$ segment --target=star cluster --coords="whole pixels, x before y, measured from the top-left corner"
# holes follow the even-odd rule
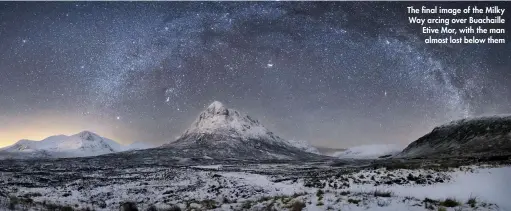
[[[0,124],[10,125],[1,131],[0,143],[4,145],[17,141],[8,139],[41,130],[51,133],[70,133],[89,129],[123,142],[142,141],[161,143],[172,140],[185,130],[202,109],[214,100],[250,114],[276,133],[288,139],[303,139],[320,146],[344,147],[372,143],[409,143],[439,124],[456,119],[480,115],[507,113],[511,112],[510,44],[488,45],[425,45],[420,29],[407,23],[406,7],[412,3],[390,2],[116,2],[4,2],[0,8]],[[462,7],[445,2],[444,7]],[[33,122],[45,122],[46,128]]]

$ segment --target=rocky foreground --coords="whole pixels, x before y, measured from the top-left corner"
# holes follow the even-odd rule
[[[445,160],[329,160],[303,163],[298,161],[260,162],[239,162],[215,160],[206,158],[168,160],[167,163],[161,163],[157,156],[152,159],[138,159],[136,153],[122,155],[124,159],[110,159],[114,155],[97,157],[35,161],[8,160],[0,163],[0,202],[2,209],[21,210],[118,210],[122,207],[135,206],[140,210],[445,210],[510,210],[511,206],[503,197],[509,196],[510,183],[507,175],[511,174],[511,168],[507,166],[511,161],[507,158],[490,161],[465,160],[461,161]],[[455,165],[463,163],[471,165]]]

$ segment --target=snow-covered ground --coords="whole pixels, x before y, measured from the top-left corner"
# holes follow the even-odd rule
[[[143,211],[152,205],[162,209],[174,205],[186,209],[195,208],[199,210],[260,210],[271,206],[276,210],[288,210],[292,207],[301,207],[305,210],[424,210],[428,207],[437,210],[446,198],[455,198],[459,204],[446,210],[474,210],[472,205],[480,210],[511,210],[510,196],[511,184],[509,178],[511,167],[481,167],[471,166],[446,170],[405,169],[387,170],[383,168],[362,170],[348,167],[334,167],[319,163],[286,164],[198,165],[167,167],[159,166],[147,167],[116,168],[109,165],[99,166],[90,165],[87,169],[74,167],[71,171],[62,168],[69,166],[76,166],[76,162],[59,164],[47,163],[42,171],[35,167],[21,166],[0,173],[0,194],[15,196],[21,199],[28,197],[34,201],[30,206],[41,207],[43,202],[78,208],[92,208],[96,210],[116,210],[123,202],[132,201]],[[477,200],[471,205],[466,203],[471,196]]]
[[[391,144],[376,144],[372,145],[363,145],[349,148],[346,150],[339,152],[333,154],[332,156],[342,158],[368,159],[373,159],[377,158],[381,156],[390,155],[394,155],[402,151],[404,147],[400,146]]]
[[[477,168],[473,171],[456,171],[449,174],[451,178],[449,183],[439,183],[431,185],[385,185],[377,188],[378,190],[392,191],[395,195],[403,197],[409,196],[421,199],[427,198],[440,200],[448,198],[454,198],[462,203],[467,202],[469,198],[474,197],[478,200],[493,203],[499,206],[501,210],[511,210],[511,167],[504,167],[500,168]],[[350,188],[355,191],[371,191],[376,189],[373,185],[355,185]]]

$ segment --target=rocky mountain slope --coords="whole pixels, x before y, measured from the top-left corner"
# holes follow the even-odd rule
[[[464,119],[452,122],[435,128],[429,133],[407,146],[398,156],[405,156],[417,157],[426,156],[450,156],[454,157],[461,156],[488,156],[511,155],[511,116],[493,116],[491,117],[485,117],[470,119]]]
[[[10,146],[6,147],[0,149],[0,157],[5,158],[25,158],[44,157],[48,158],[77,157],[93,156],[123,151],[127,149],[131,149],[131,147],[125,147],[110,139],[102,137],[94,133],[88,131],[84,131],[77,134],[69,136],[63,135],[51,136],[40,141],[25,140],[21,140]]]
[[[294,159],[299,158],[303,159],[317,157],[321,156],[299,149],[289,142],[277,136],[269,131],[256,120],[249,116],[241,113],[235,110],[226,108],[222,103],[215,101],[201,113],[188,130],[187,130],[174,142],[169,143],[162,146],[164,148],[169,148],[185,157],[209,157],[223,159],[231,158],[234,159],[255,159],[259,160],[272,159]]]

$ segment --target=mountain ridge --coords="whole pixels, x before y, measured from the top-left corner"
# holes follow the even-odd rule
[[[26,139],[22,139],[11,145],[6,147],[0,148],[0,157],[7,158],[56,158],[83,157],[94,156],[130,150],[135,150],[137,146],[132,146],[130,145],[124,146],[115,141],[98,135],[98,134],[86,130],[76,134],[70,135],[56,135],[50,136],[39,141],[30,140]]]
[[[484,117],[470,118],[452,121],[434,128],[431,132],[425,135],[408,145],[398,156],[403,157],[409,156],[413,157],[430,156],[436,155],[443,156],[486,156],[504,154],[511,154],[511,116],[488,116]]]

